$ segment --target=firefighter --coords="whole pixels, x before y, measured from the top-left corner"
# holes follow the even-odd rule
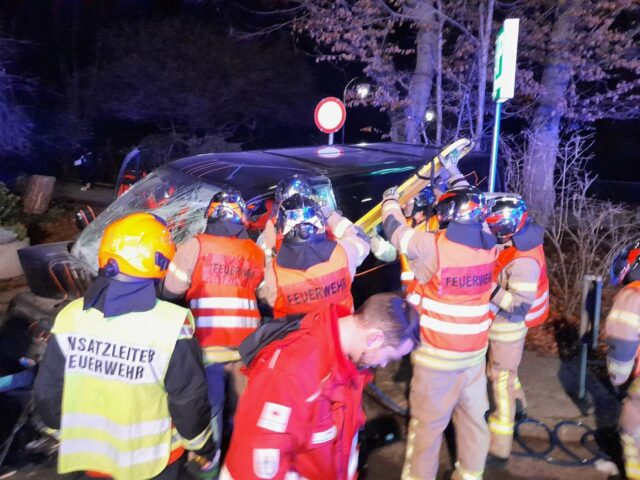
[[[456,429],[458,458],[452,478],[470,480],[482,478],[489,445],[489,433],[485,418],[488,407],[485,365],[490,323],[489,305],[492,288],[492,273],[496,256],[495,239],[484,223],[486,212],[486,201],[480,189],[470,187],[458,170],[454,159],[444,157],[440,180],[448,183],[449,189],[438,198],[435,207],[440,229],[437,233],[417,231],[406,225],[395,186],[383,195],[382,217],[386,236],[400,253],[407,255],[411,269],[417,277],[407,294],[408,301],[416,306],[421,316],[421,344],[412,355],[414,370],[411,387],[410,400],[412,417],[409,426],[406,456],[402,479],[432,480],[436,478],[443,432],[452,417]]]
[[[613,305],[606,320],[605,333],[609,349],[607,360],[607,366],[611,383],[615,386],[622,385],[631,379],[622,408],[619,423],[619,427],[625,462],[626,478],[635,480],[640,478],[640,369],[638,359],[638,349],[640,345],[640,240],[621,250],[611,267],[611,283],[624,285],[615,297]]]
[[[340,305],[323,304],[320,309],[307,314],[300,320],[288,322],[271,322],[264,325],[242,345],[243,360],[247,366],[248,387],[240,401],[236,417],[236,425],[220,480],[283,479],[314,479],[349,480],[355,478],[358,461],[358,432],[365,420],[362,405],[363,387],[373,376],[366,370],[398,359],[410,352],[418,341],[418,315],[414,308],[399,296],[389,293],[373,295],[354,314]]]
[[[308,313],[323,304],[340,304],[350,310],[354,309],[351,293],[351,285],[356,269],[369,254],[369,244],[364,234],[347,219],[327,206],[321,206],[304,191],[311,191],[307,184],[301,184],[299,177],[290,188],[279,206],[276,224],[278,235],[282,237],[281,245],[277,249],[277,255],[267,262],[264,282],[257,293],[273,310],[273,317],[279,319],[292,315]],[[336,240],[330,240],[327,236],[327,227]]]
[[[415,197],[403,207],[403,212],[406,218],[407,225],[419,231],[431,231],[437,229],[437,225],[432,221],[437,219],[434,215],[433,207],[436,201],[434,190],[431,186],[427,186]],[[380,260],[386,262],[391,262],[397,259],[400,261],[401,274],[400,278],[401,282],[402,291],[406,292],[410,285],[415,280],[415,275],[411,269],[406,255],[398,254],[396,249],[389,241],[385,239],[374,229],[370,235],[371,243],[371,250],[374,256]]]
[[[517,194],[489,194],[487,224],[498,241],[498,257],[494,271],[494,281],[498,284],[493,292],[490,308],[494,320],[489,331],[489,349],[487,374],[493,396],[493,409],[488,420],[491,435],[490,458],[499,463],[506,462],[511,452],[516,411],[525,412],[526,402],[518,376],[518,368],[522,358],[527,329],[543,323],[549,315],[549,284],[543,247],[544,229],[529,218],[525,203]]]
[[[268,261],[274,256],[282,243],[283,238],[282,233],[277,231],[277,223],[278,213],[283,202],[296,194],[309,199],[316,198],[313,190],[304,176],[298,174],[294,174],[279,182],[276,187],[275,191],[274,200],[267,200],[267,202],[271,202],[268,209],[269,215],[264,222],[263,230],[257,240],[258,245],[264,250]]]
[[[170,232],[159,218],[147,213],[134,213],[115,221],[106,228],[99,249],[99,275],[82,298],[72,301],[58,314],[34,388],[37,409],[47,427],[60,430],[60,445],[58,457],[58,473],[85,472],[85,476],[111,477],[124,480],[156,478],[169,479],[178,478],[185,447],[211,460],[214,454],[210,423],[210,414],[200,350],[195,338],[193,318],[188,310],[156,298],[155,283],[163,277],[176,250]]]
[[[164,283],[164,297],[175,299],[185,297],[195,318],[196,335],[203,349],[209,399],[212,407],[212,424],[214,441],[219,449],[223,431],[223,412],[226,392],[225,385],[228,380],[232,383],[238,396],[243,392],[245,381],[244,376],[239,373],[240,357],[236,347],[259,326],[260,318],[255,291],[263,279],[265,259],[263,251],[249,238],[246,227],[247,221],[245,203],[239,192],[231,189],[226,189],[214,194],[205,213],[207,220],[206,230],[181,246],[169,267],[169,272]]]

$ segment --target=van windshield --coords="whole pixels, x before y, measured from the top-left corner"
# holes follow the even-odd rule
[[[213,194],[220,190],[222,185],[218,186],[170,168],[164,167],[153,172],[138,182],[122,195],[97,217],[81,234],[71,250],[72,255],[79,259],[91,270],[97,273],[98,267],[98,249],[104,230],[108,224],[126,215],[137,212],[150,212],[160,217],[166,221],[176,244],[180,244],[204,230],[205,226],[204,212]]]

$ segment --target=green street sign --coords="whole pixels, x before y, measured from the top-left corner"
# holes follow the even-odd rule
[[[519,19],[514,19],[506,19],[496,38],[493,89],[492,97],[494,102],[501,103],[514,97],[516,67],[518,34],[519,30]]]

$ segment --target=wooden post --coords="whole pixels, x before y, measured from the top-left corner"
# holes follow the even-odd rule
[[[54,186],[56,181],[55,177],[39,175],[34,175],[29,178],[23,198],[23,212],[31,214],[40,214],[45,213],[48,209],[53,193]]]

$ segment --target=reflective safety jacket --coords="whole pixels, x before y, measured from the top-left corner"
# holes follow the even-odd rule
[[[474,248],[449,240],[445,230],[435,234],[438,267],[436,272],[429,281],[423,284],[415,282],[409,292],[407,298],[409,302],[416,306],[420,314],[422,344],[414,353],[414,361],[434,369],[453,370],[470,367],[484,361],[488,342],[488,331],[491,324],[489,313],[489,303],[492,290],[493,271],[496,254],[495,246],[490,249]]]
[[[200,246],[198,259],[191,278],[191,284],[185,295],[195,319],[196,327],[196,335],[205,351],[206,356],[210,347],[220,347],[235,348],[259,326],[260,318],[255,292],[264,276],[264,252],[251,239],[245,239],[201,234],[196,236]],[[220,361],[227,361],[237,359],[227,358]]]
[[[490,329],[490,338],[497,341],[508,342],[516,341],[526,336],[527,328],[539,325],[547,319],[549,314],[549,284],[545,257],[542,244],[524,252],[513,246],[506,247],[499,253],[494,272],[494,280],[500,288],[493,298],[491,305],[491,318],[496,320]]]
[[[247,368],[248,386],[240,400],[234,421],[234,430],[226,461],[220,480],[284,479],[337,480],[349,480],[355,478],[358,459],[357,435],[365,420],[362,404],[363,387],[371,378],[370,374],[358,370],[353,362],[342,352],[338,332],[339,315],[349,314],[336,306],[305,315],[299,329],[261,348]]]
[[[58,459],[58,473],[93,470],[122,480],[136,480],[150,478],[161,472],[171,460],[180,456],[183,441],[172,424],[164,382],[164,378],[176,343],[185,328],[193,332],[192,318],[188,310],[160,300],[152,310],[107,318],[97,309],[83,310],[83,299],[78,299],[65,307],[58,315],[52,331],[65,359],[60,428],[61,441]],[[200,448],[211,435],[208,427],[200,439],[194,439],[194,449]],[[186,317],[191,325],[184,326]]]
[[[349,311],[353,311],[353,300],[351,292],[352,277],[349,268],[349,262],[346,252],[340,244],[336,244],[334,249],[328,260],[312,266],[304,270],[283,267],[279,265],[276,258],[273,263],[273,269],[276,277],[277,291],[273,310],[274,318],[280,318],[291,315],[306,314],[319,308],[333,304],[340,305]]]
[[[605,330],[606,337],[609,348],[607,359],[607,365],[612,384],[621,385],[627,381],[630,376],[636,378],[640,376],[640,362],[638,362],[638,349],[640,345],[640,281],[635,281],[625,286],[616,296],[612,307],[606,319]],[[640,385],[637,380],[632,383],[629,393],[640,397]]]

